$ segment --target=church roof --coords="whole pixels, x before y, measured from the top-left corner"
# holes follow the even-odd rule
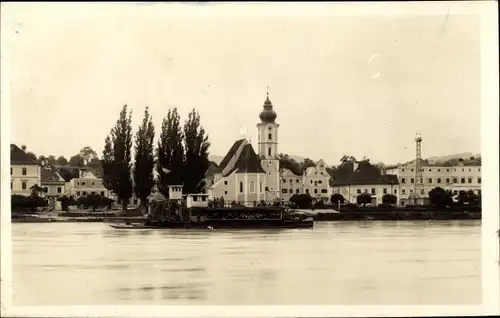
[[[218,170],[217,171],[217,166],[214,162],[210,162],[209,165],[209,166],[205,174],[205,178],[208,178],[213,176]]]
[[[262,168],[260,159],[255,152],[251,144],[245,144],[235,164],[233,169],[226,175],[228,175],[234,172],[239,173],[265,173],[265,170]]]
[[[262,168],[260,159],[253,149],[252,145],[247,142],[246,139],[240,139],[235,142],[230,149],[219,165],[213,169],[214,173],[222,173],[227,168],[231,169],[225,173],[224,172],[224,177],[234,172],[237,173],[265,173],[264,169]],[[230,168],[228,165],[234,162]]]
[[[222,160],[215,170],[218,173],[222,173],[222,172],[226,167],[229,163],[230,161],[235,155],[237,151],[245,140],[246,139],[240,139],[235,142],[226,155]]]

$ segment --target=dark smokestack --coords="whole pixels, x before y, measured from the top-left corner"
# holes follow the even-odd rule
[[[26,145],[23,144],[21,147],[22,150],[25,151],[26,151],[27,148]]]

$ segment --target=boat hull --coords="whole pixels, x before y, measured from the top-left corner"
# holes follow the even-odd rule
[[[310,220],[278,220],[273,222],[269,221],[261,221],[263,222],[255,221],[249,222],[235,221],[233,222],[225,220],[226,221],[214,221],[198,223],[174,222],[154,222],[150,224],[109,224],[109,226],[115,229],[131,230],[138,229],[169,229],[178,228],[201,229],[271,229],[269,228],[278,229],[287,229],[308,228],[312,228],[314,225],[314,221]]]

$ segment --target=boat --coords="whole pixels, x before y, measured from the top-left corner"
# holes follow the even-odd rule
[[[313,219],[293,212],[278,201],[271,203],[240,203],[234,202],[226,203],[222,200],[211,200],[207,194],[194,194],[182,195],[182,186],[171,186],[169,199],[162,199],[151,202],[147,211],[145,220],[137,223],[132,222],[108,224],[111,228],[124,230],[137,229],[162,229],[183,228],[216,230],[221,229],[288,229],[311,228],[315,225]]]

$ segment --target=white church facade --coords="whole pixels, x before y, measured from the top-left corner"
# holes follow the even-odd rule
[[[259,116],[261,121],[257,124],[258,134],[258,153],[256,153],[250,142],[246,138],[237,140],[217,167],[214,173],[214,183],[208,190],[209,198],[218,198],[223,197],[226,202],[235,201],[247,205],[252,205],[263,200],[267,202],[276,200],[281,198],[280,180],[280,171],[278,155],[278,131],[279,125],[275,122],[277,115],[273,108],[273,106],[267,95],[262,111]]]

